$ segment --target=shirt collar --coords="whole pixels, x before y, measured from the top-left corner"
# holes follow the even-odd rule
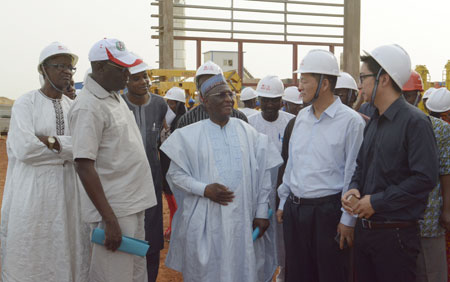
[[[324,114],[325,114],[331,118],[334,118],[338,110],[342,104],[342,103],[339,97],[335,95],[334,96],[334,102],[329,106],[326,109],[323,113]],[[314,111],[313,106],[312,104],[309,108],[309,110],[310,114],[314,115]]]
[[[400,96],[397,100],[393,102],[383,114],[388,120],[392,121],[395,117],[395,116],[403,106],[406,101],[403,96]]]
[[[111,96],[113,98],[117,99],[115,96],[114,92],[108,92],[93,79],[92,79],[90,75],[89,74],[86,78],[86,88],[98,98],[101,99],[105,99]]]

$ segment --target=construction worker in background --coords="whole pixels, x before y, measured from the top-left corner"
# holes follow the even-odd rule
[[[341,102],[351,108],[352,108],[355,103],[357,99],[358,93],[358,88],[356,82],[351,75],[345,72],[340,72],[340,76],[338,77],[335,90],[335,94],[341,99]],[[370,118],[366,115],[362,113],[359,113],[367,123]]]
[[[263,263],[265,252],[264,243],[260,237],[253,242],[252,230],[257,227],[261,230],[260,236],[265,237],[265,231],[269,225],[268,214],[269,195],[272,189],[271,175],[275,174],[282,161],[276,148],[265,135],[259,133],[246,123],[236,118],[231,118],[233,94],[221,73],[205,81],[201,87],[203,105],[208,113],[209,118],[174,131],[160,148],[170,157],[171,163],[167,177],[178,204],[178,209],[175,215],[169,250],[166,261],[166,266],[182,272],[184,281],[191,282],[233,282],[237,281],[258,282],[266,280],[258,267]]]
[[[161,140],[161,142],[164,142],[176,128],[176,125],[181,116],[186,113],[186,109],[185,104],[186,100],[185,91],[182,89],[177,87],[173,87],[168,91],[167,91],[164,97],[166,100],[169,107],[168,113],[170,111],[174,114],[174,118],[169,123],[167,120],[167,114],[166,117],[166,121],[168,124],[168,131],[164,128],[165,136]],[[172,220],[175,213],[177,209],[177,204],[174,197],[173,193],[170,188],[166,178],[166,175],[170,165],[170,160],[166,154],[162,151],[160,151],[161,164],[162,168],[163,176],[163,191],[168,204],[169,209],[170,213],[170,220],[168,228],[165,230],[164,234],[165,238],[169,240],[170,238],[172,228]]]
[[[430,95],[427,103],[426,102],[426,106],[431,115],[435,117],[439,118],[449,123],[450,123],[450,91],[445,88],[439,88],[435,90],[430,94]],[[429,106],[428,103],[429,103],[431,104]]]
[[[278,151],[281,155],[282,139],[284,131],[288,122],[295,116],[289,113],[280,110],[282,106],[282,98],[284,94],[284,86],[281,80],[276,76],[268,76],[263,78],[258,82],[256,90],[261,106],[261,111],[249,117],[249,123],[259,132],[268,136],[270,141],[275,145]],[[277,266],[280,266],[280,271],[277,279],[284,282],[284,250],[282,225],[277,222],[275,216],[270,219],[271,223],[264,239],[266,246],[266,258],[264,266],[265,276],[265,281],[271,281]],[[272,210],[276,210],[276,193],[277,173],[272,176],[273,185],[270,196],[270,206]]]
[[[150,165],[156,197],[157,205],[145,210],[145,239],[151,247],[146,256],[147,266],[148,282],[155,282],[158,274],[160,258],[160,250],[164,248],[162,205],[162,197],[163,175],[159,155],[160,135],[168,107],[165,101],[161,96],[149,93],[150,81],[147,73],[148,65],[143,62],[135,66],[129,68],[130,75],[127,85],[128,92],[122,97],[133,114],[140,132],[148,161]]]
[[[203,95],[201,92],[201,86],[203,82],[212,77],[218,74],[223,74],[221,69],[218,65],[211,61],[207,61],[202,65],[197,70],[195,78],[195,82],[197,89],[199,93],[200,104],[194,108],[190,108],[189,112],[182,116],[177,125],[177,129],[193,123],[209,118],[208,114],[205,108],[202,104],[203,99]],[[243,120],[247,122],[247,117],[241,112],[235,109],[232,109],[231,117],[236,117]]]
[[[284,94],[282,98],[285,110],[287,112],[295,116],[297,115],[300,110],[304,108],[303,101],[300,93],[297,86],[289,86],[291,87],[287,87],[284,91]]]
[[[286,254],[286,281],[343,281],[349,281],[349,246],[353,245],[353,230],[356,219],[346,212],[342,212],[339,202],[342,194],[346,191],[355,167],[356,156],[363,138],[364,121],[359,114],[342,103],[340,99],[333,95],[339,72],[337,60],[331,52],[317,49],[309,52],[303,59],[297,72],[301,74],[299,87],[304,101],[312,104],[300,112],[296,119],[289,146],[289,155],[282,183],[278,189],[280,203],[277,213],[278,220],[283,223]]]
[[[340,72],[340,76],[338,77],[335,89],[335,95],[337,95],[341,100],[341,102],[351,108],[353,108],[353,104],[354,104],[357,98],[358,92],[358,88],[356,82],[351,75],[345,72]]]
[[[357,166],[348,190],[342,197],[342,203],[345,210],[359,217],[355,230],[355,265],[357,281],[400,282],[416,281],[417,271],[417,257],[420,250],[420,232],[418,222],[423,216],[427,203],[429,193],[436,185],[438,173],[438,153],[432,126],[428,117],[418,109],[408,104],[401,94],[401,90],[411,76],[411,61],[406,51],[398,45],[393,44],[378,47],[361,57],[360,84],[362,94],[368,97],[377,109],[365,129],[364,140],[357,158]]]
[[[91,223],[91,228],[104,228],[105,236],[104,245],[94,244],[92,246],[89,275],[89,281],[110,282],[143,282],[147,280],[146,258],[123,252],[117,250],[121,244],[123,235],[141,240],[145,240],[145,210],[157,205],[152,176],[141,134],[134,117],[124,100],[117,92],[125,88],[129,78],[129,68],[139,65],[142,61],[126,49],[124,43],[116,39],[105,39],[95,42],[88,55],[93,72],[87,75],[83,89],[68,113],[69,126],[72,136],[73,156],[77,173],[86,191],[82,200],[84,221]]]
[[[67,114],[73,102],[62,93],[69,86],[79,57],[74,54],[65,46],[58,42],[53,42],[41,51],[37,68],[42,77],[42,88],[24,94],[16,100],[13,106],[7,141],[8,165],[1,212],[2,216],[0,237],[1,243],[1,280],[6,282],[29,281],[43,281],[56,282],[63,281],[84,282],[88,280],[89,260],[89,228],[81,221],[80,191],[77,186],[72,156],[72,138],[69,134]]]
[[[424,112],[427,113],[428,113],[428,110],[426,106],[426,103],[430,96],[437,88],[431,87],[430,88],[426,90],[424,94],[423,93],[422,101],[424,108]]]
[[[405,84],[402,89],[402,92],[403,96],[408,103],[416,107],[419,103],[421,99],[421,93],[424,89],[423,88],[423,84],[421,76],[415,71],[411,71],[411,75],[409,79]]]
[[[428,203],[424,214],[423,219],[419,220],[421,240],[420,249],[417,261],[417,282],[440,281],[447,281],[447,263],[446,252],[445,229],[450,230],[450,129],[450,125],[441,119],[430,116],[437,145],[439,156],[439,175],[440,180],[428,196]],[[423,86],[421,78],[415,71],[412,71],[410,78],[403,87],[403,96],[408,103],[416,107],[420,103]]]
[[[240,97],[240,102],[241,100],[244,104],[244,108],[240,108],[239,110],[246,115],[247,119],[250,116],[259,112],[255,109],[256,105],[257,96],[254,89],[250,87],[247,87],[242,90]]]
[[[74,86],[74,80],[72,79],[70,83],[67,87],[63,93],[65,95],[71,99],[72,100],[74,100],[76,97],[76,90]]]

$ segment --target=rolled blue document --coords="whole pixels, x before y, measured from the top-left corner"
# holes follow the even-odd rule
[[[254,241],[258,238],[260,231],[259,227],[256,227],[253,232],[252,235],[253,241]],[[271,218],[273,214],[273,210],[269,208],[268,213],[268,219],[270,219]]]
[[[147,241],[145,241],[125,236],[122,236],[122,241],[120,247],[117,249],[120,251],[135,255],[142,256],[140,257],[145,257],[150,246]],[[91,241],[100,245],[104,245],[105,237],[105,233],[103,229],[95,228],[92,233]]]

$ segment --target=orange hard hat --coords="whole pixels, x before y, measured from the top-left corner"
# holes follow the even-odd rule
[[[423,91],[423,83],[421,77],[416,71],[412,71],[409,79],[404,85],[402,90],[405,91]]]

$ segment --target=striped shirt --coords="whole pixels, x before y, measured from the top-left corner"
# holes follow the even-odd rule
[[[209,116],[205,109],[205,107],[201,104],[199,105],[183,115],[179,120],[177,126],[177,128],[181,128],[190,124],[209,118]],[[241,112],[239,110],[233,109],[231,114],[231,118],[232,117],[238,118],[246,122],[248,122],[247,117]]]

